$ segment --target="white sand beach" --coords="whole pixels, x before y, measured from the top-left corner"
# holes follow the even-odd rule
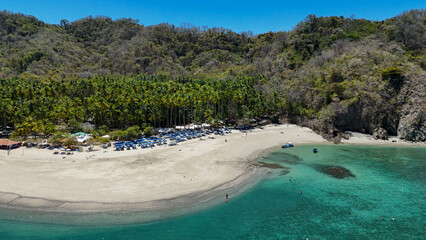
[[[216,197],[221,196],[230,189],[242,186],[258,173],[258,168],[250,164],[260,153],[269,149],[277,148],[291,140],[295,145],[311,143],[326,143],[324,139],[309,129],[290,124],[288,125],[272,125],[245,133],[237,131],[223,136],[214,136],[216,139],[191,140],[172,147],[160,146],[150,149],[141,149],[125,151],[113,151],[113,147],[106,150],[96,146],[97,151],[87,152],[76,152],[72,155],[53,155],[53,150],[24,148],[12,150],[8,156],[7,151],[0,151],[0,205],[11,207],[32,208],[53,211],[95,211],[129,209],[154,209],[195,203]],[[367,137],[357,135],[351,143],[370,143]],[[378,143],[374,139],[371,143]]]

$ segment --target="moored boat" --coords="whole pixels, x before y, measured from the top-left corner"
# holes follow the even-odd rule
[[[287,148],[294,147],[294,146],[292,142],[288,142],[287,144],[280,146],[283,148]]]

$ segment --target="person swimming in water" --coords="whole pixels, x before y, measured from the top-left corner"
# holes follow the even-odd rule
[[[225,202],[228,202],[229,196],[227,193],[225,196]]]
[[[299,191],[299,194],[302,194],[302,191]]]
[[[395,217],[393,216],[392,215],[392,220],[395,221]]]

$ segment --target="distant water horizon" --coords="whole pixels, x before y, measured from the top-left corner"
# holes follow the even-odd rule
[[[178,216],[167,216],[167,212],[154,214],[164,214],[164,219],[146,223],[132,223],[128,214],[99,214],[91,225],[78,225],[78,217],[68,224],[66,214],[58,214],[48,222],[39,222],[36,213],[8,211],[4,209],[0,211],[0,239],[121,239],[425,239],[426,181],[426,148],[422,147],[343,145],[303,145],[292,148],[275,150],[262,157],[259,161],[279,165],[285,168],[270,169],[271,174],[248,190],[237,196],[230,195],[229,201],[197,211]],[[328,167],[340,167],[349,171],[346,178],[338,179],[323,172]],[[106,224],[111,218],[130,219],[127,224]],[[318,154],[312,152],[312,148],[318,148]],[[36,219],[33,221],[23,221],[31,217]],[[10,216],[10,214],[20,214],[23,216]],[[58,224],[53,223],[56,216]]]

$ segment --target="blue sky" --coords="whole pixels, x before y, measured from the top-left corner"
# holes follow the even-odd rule
[[[371,20],[382,20],[411,9],[426,7],[426,0],[384,0],[380,1],[356,0],[351,1],[337,0],[322,1],[318,0],[291,1],[263,0],[254,1],[250,0],[242,1],[221,0],[213,1],[208,0],[190,1],[177,1],[113,0],[72,0],[68,1],[54,0],[0,0],[0,10],[8,10],[15,13],[22,13],[34,16],[47,23],[58,24],[62,18],[72,21],[89,16],[107,16],[113,19],[122,18],[140,19],[140,24],[147,26],[166,22],[179,26],[183,23],[190,23],[197,26],[222,27],[238,32],[251,31],[256,34],[272,31],[291,30],[296,24],[304,19],[307,15],[312,14],[319,16],[340,16],[349,17],[353,15],[357,18],[365,18]]]

